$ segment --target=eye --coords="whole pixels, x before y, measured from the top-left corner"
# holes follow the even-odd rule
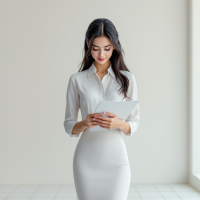
[[[98,51],[98,49],[94,49],[93,47],[93,51]],[[107,49],[104,50],[108,51],[111,50],[109,49],[111,48]]]

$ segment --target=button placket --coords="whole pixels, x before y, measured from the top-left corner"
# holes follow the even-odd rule
[[[100,79],[101,94],[100,92],[101,98],[99,99],[104,100],[104,88],[103,83]],[[103,79],[102,78],[102,80],[103,80]]]
[[[101,100],[104,100],[104,96],[105,94],[104,93],[104,89],[102,81],[101,83],[102,93]]]
[[[98,77],[100,84],[100,91],[101,89],[100,94],[100,100],[104,100],[105,93],[104,90],[103,82],[105,75],[102,79],[102,82],[100,78],[96,73],[97,78]]]

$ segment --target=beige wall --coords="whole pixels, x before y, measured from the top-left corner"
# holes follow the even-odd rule
[[[188,179],[188,38],[188,5],[186,0],[140,0],[110,1],[102,0],[101,2],[89,0],[85,1],[70,1],[64,0],[54,1],[40,0],[42,1],[2,0],[0,4],[0,68],[1,106],[0,118],[1,122],[0,131],[0,184],[27,184],[44,183],[48,184],[67,183],[73,183],[73,177],[72,164],[74,151],[79,138],[72,138],[65,133],[63,124],[64,118],[66,89],[70,75],[78,71],[78,67],[82,59],[82,55],[85,33],[89,24],[92,20],[102,17],[110,19],[115,25],[119,33],[119,39],[125,51],[125,61],[131,72],[135,75],[138,87],[138,93],[140,104],[140,125],[138,130],[132,138],[124,137],[130,161],[132,176],[131,183],[186,183]]]

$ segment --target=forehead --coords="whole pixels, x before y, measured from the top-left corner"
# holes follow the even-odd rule
[[[98,47],[103,47],[108,45],[112,45],[112,44],[109,38],[105,36],[100,36],[102,37],[98,37],[94,38],[93,43],[93,45],[100,46]]]

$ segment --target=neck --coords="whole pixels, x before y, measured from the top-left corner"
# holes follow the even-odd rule
[[[97,71],[97,73],[103,74],[107,73],[107,70],[110,66],[110,61],[109,59],[106,63],[102,64],[100,64],[95,61],[94,62],[94,66],[96,67]]]

